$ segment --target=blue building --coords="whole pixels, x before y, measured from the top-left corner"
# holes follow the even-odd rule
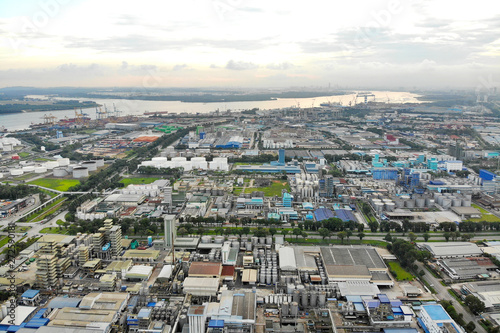
[[[397,169],[387,168],[378,168],[372,170],[373,178],[375,180],[396,180],[398,177],[398,171]]]
[[[286,164],[285,163],[285,151],[284,149],[280,149],[278,152],[278,163],[282,165]]]
[[[292,206],[292,197],[289,193],[285,192],[284,194],[283,192],[283,199],[282,197],[283,203],[283,207],[286,207],[291,208]]]

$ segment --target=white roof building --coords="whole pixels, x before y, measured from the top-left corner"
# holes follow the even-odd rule
[[[279,259],[280,269],[283,271],[293,271],[297,270],[297,267],[295,257],[294,249],[291,247],[281,247],[279,250]]]
[[[436,258],[454,258],[461,257],[482,256],[482,251],[476,244],[468,242],[444,242],[432,243],[429,242],[425,243],[421,243],[420,246],[429,251]]]

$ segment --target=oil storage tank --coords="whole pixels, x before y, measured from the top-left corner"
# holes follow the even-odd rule
[[[84,178],[89,176],[89,170],[85,167],[77,167],[73,169],[73,178]]]

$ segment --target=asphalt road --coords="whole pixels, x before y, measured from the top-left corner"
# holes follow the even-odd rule
[[[475,331],[478,333],[487,333],[483,328],[478,322],[474,315],[470,314],[454,297],[450,295],[447,288],[441,284],[439,279],[437,279],[430,273],[425,269],[424,265],[419,262],[416,262],[417,266],[426,273],[423,278],[434,288],[437,293],[436,295],[439,300],[445,300],[452,301],[453,305],[458,313],[462,313],[464,319],[466,323],[473,321],[476,325]]]

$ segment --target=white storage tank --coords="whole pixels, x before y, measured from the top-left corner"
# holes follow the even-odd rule
[[[28,172],[33,172],[35,169],[35,167],[33,166],[26,166],[22,168],[23,172],[30,173]]]
[[[89,175],[89,169],[85,167],[81,166],[83,167],[77,167],[73,169],[73,178],[81,178],[88,177]]]
[[[462,201],[462,206],[465,207],[470,207],[471,205],[471,200],[465,199],[463,200]]]
[[[393,202],[386,202],[385,205],[386,210],[389,212],[393,212],[395,207],[395,203]]]
[[[93,161],[97,162],[96,163],[97,167],[101,167],[104,166],[105,162],[104,159],[98,159]]]
[[[420,208],[424,208],[425,206],[425,199],[423,198],[418,198],[414,201],[416,201],[416,207]]]
[[[57,159],[57,161],[60,167],[61,166],[68,166],[70,163],[70,159],[68,158],[59,158],[61,159]]]
[[[458,198],[454,199],[452,199],[452,206],[455,207],[460,207],[462,203],[462,200]]]
[[[443,199],[442,202],[441,206],[445,209],[449,209],[451,207],[452,201],[451,199],[445,198],[447,199]]]
[[[10,169],[10,173],[12,176],[16,176],[23,175],[23,173],[24,173],[22,169]]]
[[[44,164],[44,165],[46,168],[51,170],[59,166],[59,163],[55,161],[49,161]]]
[[[3,178],[3,173],[0,173],[0,178]]]
[[[88,170],[89,171],[96,171],[97,169],[97,163],[94,161],[84,161],[86,162],[82,162],[81,165],[82,167],[86,167]]]
[[[53,176],[56,177],[64,177],[68,175],[69,174],[67,169],[64,167],[58,167],[53,169]]]
[[[410,200],[406,200],[405,203],[406,207],[409,208],[414,208],[415,206],[415,200],[413,199],[408,199]]]
[[[43,173],[47,172],[47,168],[43,167],[37,167],[34,169],[35,173]]]

